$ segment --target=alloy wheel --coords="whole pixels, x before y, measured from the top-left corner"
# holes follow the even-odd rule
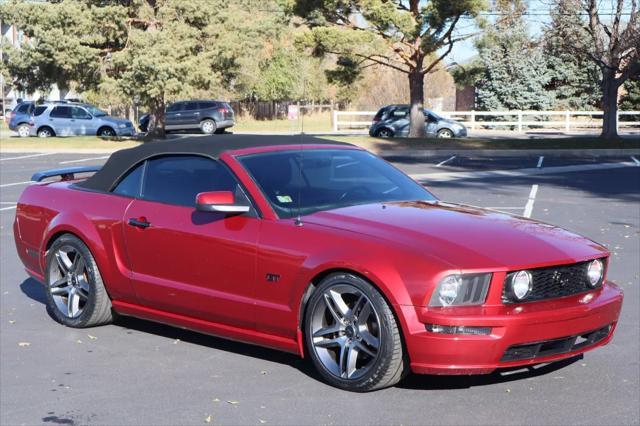
[[[81,315],[88,301],[90,293],[89,274],[87,267],[87,263],[82,255],[79,251],[69,245],[65,245],[57,249],[54,254],[55,262],[51,262],[49,273],[49,290],[57,308],[62,314],[68,318],[76,318]]]
[[[207,120],[202,123],[202,131],[207,134],[210,134],[215,132],[216,131],[216,127],[214,123],[212,121],[208,120]]]
[[[43,129],[38,132],[38,136],[42,138],[46,138],[52,136],[52,132],[48,129]]]
[[[453,133],[448,129],[443,129],[438,132],[438,137],[441,138],[451,138],[453,137]]]
[[[18,135],[21,137],[28,137],[30,134],[30,130],[28,125],[22,125],[18,127]]]
[[[371,370],[379,356],[381,341],[380,323],[379,316],[369,298],[360,290],[354,286],[346,284],[337,284],[324,290],[322,297],[322,302],[317,303],[311,317],[311,328],[313,349],[324,368],[334,376],[344,379],[358,379]]]

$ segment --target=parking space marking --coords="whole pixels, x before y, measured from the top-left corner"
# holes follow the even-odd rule
[[[537,168],[541,168],[543,163],[544,157],[545,156],[540,156],[537,164]]]
[[[436,181],[447,181],[459,179],[499,178],[502,177],[525,177],[531,175],[563,173],[613,169],[638,166],[632,162],[620,162],[616,163],[586,164],[540,168],[530,168],[510,170],[477,171],[473,172],[444,172],[430,173],[410,174],[412,178],[419,181],[423,180]]]
[[[21,156],[4,158],[0,158],[0,161],[5,161],[22,159],[38,157],[52,155],[56,154],[52,152],[47,152],[49,153],[42,153],[25,155]]]
[[[524,208],[520,206],[518,207],[511,207],[495,206],[491,206],[489,207],[485,207],[486,209],[499,210],[521,210]]]
[[[0,187],[1,188],[3,188],[13,186],[25,185],[33,183],[33,181],[25,181],[23,182],[18,182],[5,184],[1,184]]]
[[[532,213],[538,189],[538,184],[533,184],[535,185],[532,185],[528,200],[524,210],[523,216],[527,218],[530,218]]]
[[[0,211],[4,211],[9,210],[16,209],[17,205],[12,205],[14,206],[4,207],[0,208]]]
[[[436,167],[440,167],[450,161],[456,158],[456,155],[454,155],[449,158],[443,161],[442,161],[436,165]]]
[[[109,158],[109,156],[102,156],[100,157],[84,158],[82,159],[72,160],[62,161],[58,163],[60,164],[68,164],[82,162],[90,161],[95,160],[101,160]]]
[[[638,167],[639,165],[640,167],[640,159],[639,161],[636,157],[632,156],[630,157]]]

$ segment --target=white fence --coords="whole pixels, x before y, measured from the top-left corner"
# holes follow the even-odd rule
[[[489,111],[448,111],[446,112],[437,112],[437,114],[460,122],[472,130],[484,128],[507,127],[522,133],[523,128],[558,128],[568,132],[579,129],[601,127],[603,111]],[[351,130],[367,128],[371,125],[371,120],[377,111],[333,111],[333,131],[337,132],[346,128]],[[618,127],[640,127],[640,111],[618,111]],[[354,117],[369,117],[368,121],[353,120]],[[624,118],[634,116],[638,121],[625,121]],[[340,117],[348,117],[352,120],[341,120]],[[495,119],[502,116],[502,120]]]

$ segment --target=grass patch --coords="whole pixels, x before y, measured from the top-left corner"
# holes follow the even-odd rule
[[[0,139],[0,152],[5,151],[37,152],[42,151],[59,151],[88,152],[98,150],[103,151],[115,151],[120,149],[133,147],[139,145],[140,142],[129,140],[107,140],[92,136],[79,136],[77,137],[63,137],[41,138],[32,137],[28,138],[12,137]]]
[[[409,150],[459,150],[468,149],[472,150],[489,149],[493,150],[510,149],[544,150],[563,149],[640,149],[640,136],[632,138],[621,138],[610,140],[606,140],[595,137],[562,137],[527,139],[493,138],[477,138],[443,139],[432,138],[416,139],[403,138],[393,139],[383,139],[357,135],[358,136],[321,136],[321,138],[350,143],[375,151],[382,150],[398,151]]]
[[[332,131],[331,122],[331,115],[328,111],[323,113],[317,113],[304,116],[304,120],[299,119],[292,122],[292,120],[257,120],[247,116],[240,116],[236,117],[236,125],[229,131],[236,132],[255,132],[266,133],[270,132],[285,133],[299,133],[302,129],[303,124],[305,132],[328,132]]]

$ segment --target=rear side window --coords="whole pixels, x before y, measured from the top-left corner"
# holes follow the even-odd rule
[[[21,113],[25,114],[29,113],[30,107],[32,104],[27,103],[23,103],[18,106],[16,110],[17,113]]]
[[[47,107],[48,106],[37,106],[34,111],[33,115],[36,116],[40,116],[45,110],[46,112]]]
[[[71,118],[71,107],[65,106],[55,106],[51,112],[49,117],[58,118]]]
[[[199,103],[197,102],[186,102],[184,109],[188,111],[192,110],[196,110],[199,109]]]
[[[142,198],[146,200],[185,206],[195,206],[195,198],[198,193],[210,191],[233,191],[237,196],[238,185],[233,175],[220,163],[212,159],[198,156],[167,156],[147,161],[142,193]]]
[[[395,118],[402,118],[406,117],[409,113],[409,109],[407,108],[398,108],[394,110],[393,109],[392,116]]]
[[[166,112],[176,112],[181,110],[183,106],[183,104],[182,102],[178,102],[173,104],[172,104],[167,107]]]
[[[214,108],[217,106],[216,102],[210,101],[205,101],[203,102],[199,102],[199,108],[202,109]]]
[[[142,179],[144,168],[145,163],[143,162],[137,166],[127,174],[122,179],[112,191],[114,193],[125,196],[132,197],[137,197],[140,195]]]

